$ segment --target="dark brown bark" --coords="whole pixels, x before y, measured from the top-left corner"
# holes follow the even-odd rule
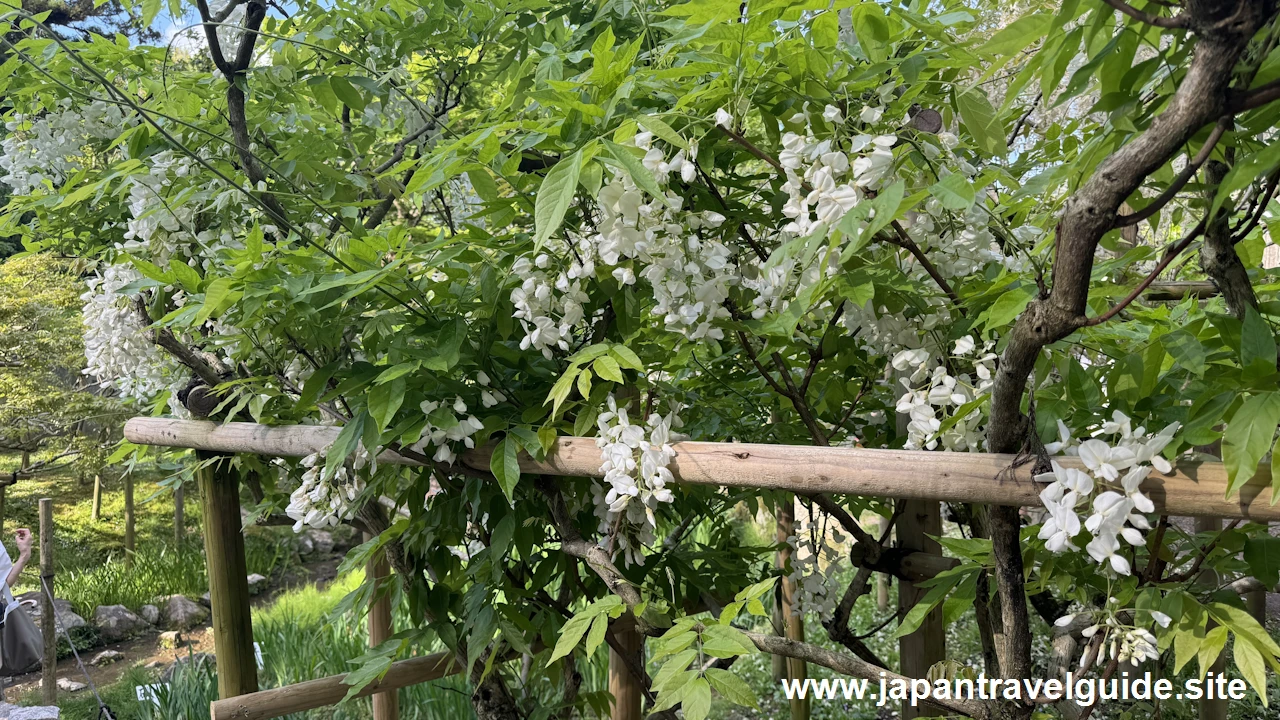
[[[1258,302],[1245,267],[1236,252],[1228,213],[1223,212],[1207,225],[1200,254],[1200,265],[1222,295],[1231,314],[1238,319],[1243,319],[1247,308],[1256,308]],[[1205,167],[1205,195],[1211,201],[1217,189],[1229,170],[1225,162],[1211,161]]]

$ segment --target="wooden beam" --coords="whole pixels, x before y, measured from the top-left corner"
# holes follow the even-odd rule
[[[240,509],[237,474],[229,469],[227,461],[203,464],[196,472],[202,502],[205,548],[219,690],[219,697],[228,698],[258,691],[256,660],[254,651],[245,555]],[[202,461],[208,461],[211,456],[203,452],[198,454]]]
[[[46,591],[41,593],[42,613],[42,636],[44,647],[41,682],[43,703],[48,706],[57,706],[56,663],[57,654],[56,631],[56,609],[53,602],[55,588],[54,577],[54,530],[52,498],[41,498],[39,502],[40,556],[40,571],[42,588]]]
[[[671,466],[675,480],[683,483],[971,503],[1036,507],[1043,485],[1032,481],[1029,464],[1014,469],[1012,455],[756,444],[683,442],[673,445],[677,454]],[[133,443],[274,456],[304,456],[325,449],[337,436],[342,428],[319,426],[267,426],[249,423],[222,423],[154,418],[133,418],[126,423],[125,437]],[[1227,471],[1221,462],[1181,462],[1169,476],[1154,471],[1142,486],[1160,514],[1241,518],[1259,522],[1280,520],[1280,505],[1272,506],[1271,466],[1262,463],[1254,477],[1231,499],[1226,499]],[[594,438],[561,437],[546,459],[539,461],[522,454],[519,461],[524,472],[599,478],[600,454]],[[460,460],[469,467],[488,472],[488,448],[468,451]],[[380,462],[405,465],[421,465],[389,451],[380,454]],[[1079,458],[1056,458],[1067,467],[1080,467]]]
[[[342,683],[347,674],[341,674],[287,686],[219,700],[212,703],[210,709],[210,720],[266,720],[304,711],[337,704],[345,697],[350,687]],[[451,661],[453,655],[447,651],[426,656],[414,658],[393,663],[382,678],[365,687],[356,697],[364,697],[442,678],[459,673],[459,667]]]

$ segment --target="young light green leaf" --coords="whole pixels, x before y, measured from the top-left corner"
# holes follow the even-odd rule
[[[624,168],[638,187],[665,204],[666,196],[648,169],[626,148],[604,139],[603,143],[608,154]]]
[[[1268,688],[1266,668],[1262,652],[1248,639],[1237,634],[1233,643],[1233,655],[1235,664],[1241,675],[1255,690],[1264,707],[1268,706]]]
[[[581,154],[577,152],[561,159],[546,175],[537,194],[535,202],[535,248],[539,249],[560,227],[577,189],[581,168]]]
[[[618,383],[623,383],[625,379],[622,374],[619,364],[613,357],[605,355],[598,358],[594,361],[592,367],[598,376],[606,380]]]
[[[1271,446],[1277,427],[1280,423],[1280,392],[1267,392],[1250,397],[1238,409],[1227,424],[1223,442],[1223,460],[1227,470],[1229,482],[1226,494],[1228,498],[1253,478],[1260,460]]]
[[[759,709],[758,701],[753,691],[747,683],[730,671],[717,668],[711,668],[706,671],[706,676],[712,687],[728,700],[736,704]]]
[[[711,689],[706,679],[698,678],[692,682],[682,704],[684,720],[705,720],[710,711],[711,701]]]
[[[997,156],[1008,155],[1004,127],[987,97],[980,89],[974,88],[955,95],[956,107],[966,128],[977,146],[984,151]]]
[[[546,664],[549,666],[559,659],[570,654],[591,626],[596,614],[584,610],[573,617],[562,627],[561,632],[551,656]]]
[[[490,461],[490,469],[509,502],[514,506],[514,490],[520,479],[520,468],[518,460],[519,445],[515,437],[509,434],[494,448]]]
[[[930,187],[929,191],[941,203],[944,208],[956,211],[966,210],[973,205],[976,196],[973,185],[963,174],[953,173]]]

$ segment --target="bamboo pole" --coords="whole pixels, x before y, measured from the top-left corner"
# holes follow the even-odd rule
[[[102,489],[101,471],[94,474],[92,502],[91,507],[91,519],[94,523],[100,521],[101,517]]]
[[[776,516],[776,532],[780,548],[776,561],[784,573],[780,582],[781,614],[786,639],[803,642],[805,638],[803,616],[796,610],[796,596],[798,589],[795,582],[787,574],[794,553],[786,540],[795,533],[794,525],[795,513],[794,509],[795,497],[788,494],[779,503]],[[786,677],[793,682],[803,683],[807,678],[807,665],[803,660],[792,658],[785,659]],[[790,716],[792,720],[808,720],[811,711],[809,698],[807,696],[790,698]]]
[[[367,573],[375,582],[375,600],[370,607],[368,617],[368,627],[370,648],[375,648],[389,639],[393,633],[392,610],[389,594],[384,593],[379,598],[378,593],[387,586],[386,580],[390,575],[389,564],[384,550],[378,550],[367,564]],[[375,694],[372,699],[373,720],[399,720],[399,698],[397,690],[393,689]],[[365,533],[365,541],[372,539],[372,535]]]
[[[882,612],[888,609],[889,589],[889,582],[888,575],[884,573],[876,573],[876,602],[878,610]],[[882,538],[889,527],[889,519],[885,517],[881,516],[879,520],[879,534]]]
[[[43,607],[41,619],[44,654],[42,664],[41,683],[43,703],[49,706],[57,705],[56,663],[57,659],[56,628],[56,610],[52,598],[55,589],[54,576],[54,530],[52,498],[40,498],[39,504],[40,552],[40,571],[42,586],[48,590],[40,594]]]
[[[611,711],[611,720],[642,720],[643,687],[634,675],[627,662],[627,658],[611,646],[609,653],[609,692],[613,699],[613,705]],[[636,667],[644,667],[645,637],[636,629],[634,619],[629,614],[623,616],[613,623],[612,628],[619,645],[630,656]]]
[[[256,692],[258,687],[240,510],[237,475],[224,463],[203,464],[196,473],[202,501],[205,550],[207,564],[217,672],[220,698],[227,698]],[[212,457],[206,453],[197,453],[202,462]]]
[[[132,475],[127,472],[123,475],[124,491],[125,537],[124,535],[125,559],[127,564],[132,564],[134,558],[136,537],[135,530],[134,499],[134,491]]]
[[[345,697],[350,687],[342,682],[347,676],[343,674],[219,700],[210,705],[210,720],[266,720],[337,704]],[[452,662],[452,653],[442,652],[393,663],[382,678],[365,687],[355,696],[363,697],[439,679],[459,672],[458,666]]]
[[[1012,455],[731,443],[681,442],[673,445],[677,454],[671,466],[675,480],[682,483],[930,500],[1014,506],[1039,506],[1043,485],[1031,480],[1029,464],[1014,469]],[[125,437],[133,443],[276,456],[303,456],[325,449],[342,429],[322,426],[267,426],[249,423],[221,423],[133,417],[125,426]],[[1241,518],[1260,522],[1280,520],[1280,505],[1271,505],[1270,467],[1265,463],[1235,497],[1226,500],[1227,471],[1220,462],[1181,462],[1170,476],[1153,472],[1141,486],[1160,514]],[[561,437],[546,459],[538,462],[522,453],[519,463],[523,472],[600,478],[600,457],[594,438]],[[461,459],[467,466],[488,471],[489,448],[468,451]],[[422,464],[389,451],[380,454],[379,462],[414,466]],[[1078,458],[1056,458],[1066,467],[1080,467]]]
[[[185,493],[183,484],[180,479],[174,490],[174,539],[176,548],[181,548],[185,540]]]

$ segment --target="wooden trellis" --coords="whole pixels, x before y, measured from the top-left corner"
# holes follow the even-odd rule
[[[1014,467],[1013,455],[730,443],[682,442],[674,444],[676,455],[670,467],[676,483],[744,488],[785,490],[801,494],[828,493],[899,499],[1037,507],[1043,485],[1032,480],[1029,466]],[[328,426],[268,426],[249,423],[222,423],[154,418],[133,418],[125,425],[125,439],[137,444],[185,448],[218,453],[250,453],[268,456],[299,457],[326,450],[342,429]],[[1162,515],[1239,518],[1260,522],[1280,520],[1280,506],[1273,506],[1270,468],[1266,465],[1230,499],[1226,498],[1228,481],[1224,464],[1215,462],[1182,462],[1169,474],[1151,473],[1142,487]],[[212,720],[261,720],[337,703],[347,690],[340,675],[281,688],[227,697],[211,705]],[[543,461],[521,454],[520,467],[526,473],[600,478],[600,452],[594,438],[562,437]],[[437,679],[458,670],[443,654],[397,662],[381,682],[366,689],[362,696]],[[489,449],[479,448],[461,455],[460,462],[473,469],[488,471]],[[379,456],[379,462],[410,466],[421,463],[387,450]],[[211,554],[235,549],[226,544],[208,548]],[[1080,467],[1078,458],[1059,458],[1064,465]],[[214,597],[215,623],[219,604]],[[247,617],[247,593],[243,597]]]

